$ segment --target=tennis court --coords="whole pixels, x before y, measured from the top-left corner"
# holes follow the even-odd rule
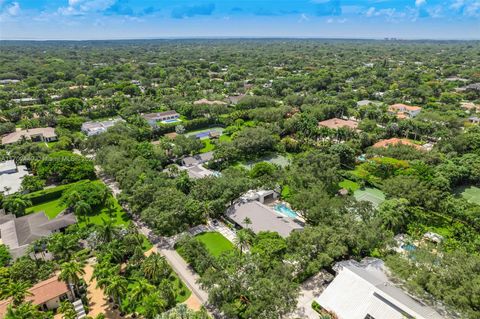
[[[223,128],[221,127],[214,127],[207,129],[194,131],[186,133],[185,136],[190,137],[190,136],[194,136],[199,139],[204,139],[209,138],[209,134],[212,132],[217,132],[221,135],[223,131]]]
[[[469,202],[472,203],[480,205],[480,188],[473,186],[470,186],[466,187],[462,187],[457,190],[457,194],[458,193]]]
[[[272,164],[278,165],[282,167],[286,167],[290,164],[290,160],[286,157],[282,155],[276,154],[274,154],[269,156],[265,156],[259,159],[254,161],[250,161],[241,165],[248,169],[248,170],[252,169],[255,164],[262,162],[268,162]]]
[[[366,188],[359,189],[354,192],[354,197],[355,197],[357,201],[366,201],[371,202],[374,207],[376,207],[382,203],[385,199],[385,194],[377,188],[365,187]]]

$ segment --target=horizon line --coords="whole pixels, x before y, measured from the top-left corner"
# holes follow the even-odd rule
[[[379,41],[377,40],[386,41],[480,41],[480,38],[424,38],[402,37],[397,37],[393,36],[389,37],[343,37],[313,36],[245,36],[176,36],[146,37],[106,38],[83,38],[79,39],[71,38],[20,38],[4,39],[0,38],[0,42],[13,41],[36,41],[40,42],[55,41],[69,41],[73,42],[92,41],[118,41],[141,40],[196,40],[200,39],[209,40],[248,39],[285,39],[324,40],[372,40]]]

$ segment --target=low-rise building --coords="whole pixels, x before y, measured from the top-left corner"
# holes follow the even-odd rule
[[[388,111],[392,114],[396,114],[397,118],[401,119],[408,118],[412,118],[416,116],[420,113],[422,108],[418,106],[410,106],[405,104],[399,103],[397,103],[389,106]]]
[[[325,127],[336,130],[340,128],[349,128],[353,130],[356,130],[358,126],[358,121],[339,119],[341,118],[333,118],[328,120],[322,121],[318,123],[319,127]]]
[[[298,219],[285,216],[276,212],[270,207],[257,200],[250,201],[241,201],[235,204],[228,209],[226,215],[227,218],[238,226],[238,227],[251,229],[256,234],[262,231],[267,231],[276,232],[284,238],[289,236],[291,232],[301,230],[304,228],[304,223]]]
[[[427,319],[439,319],[443,318],[436,310],[428,306],[423,302],[411,296],[401,289],[396,286],[389,280],[384,263],[378,259],[370,258],[364,260],[360,263],[353,260],[344,261],[336,264],[334,268],[337,274],[335,278],[316,300],[322,308],[336,315],[338,319],[370,319],[375,318],[402,319],[406,318]]]
[[[385,148],[390,146],[394,146],[403,145],[411,146],[417,149],[421,149],[421,146],[416,144],[405,138],[392,138],[388,139],[384,139],[379,141],[375,143],[372,147],[377,148]]]
[[[0,192],[2,192],[6,195],[12,194],[18,192],[21,188],[21,184],[24,176],[28,175],[28,171],[26,166],[21,165],[17,166],[14,160],[7,160],[9,161],[0,162]]]
[[[215,100],[209,100],[204,98],[193,102],[194,105],[226,105],[227,103],[223,101]]]
[[[36,104],[40,102],[40,99],[37,98],[27,97],[25,98],[12,99],[13,102],[22,105],[31,105]]]
[[[26,254],[30,244],[37,240],[48,236],[56,232],[62,231],[69,226],[75,224],[77,221],[74,214],[61,214],[51,220],[42,212],[34,213],[23,216],[17,218],[14,214],[5,214],[2,210],[0,213],[0,237],[2,244],[7,246],[13,258],[16,259]]]
[[[208,152],[199,154],[196,155],[183,158],[182,163],[183,166],[194,166],[198,165],[203,164],[213,159],[213,150],[212,152]]]
[[[32,302],[32,304],[38,306],[40,310],[45,311],[58,309],[62,301],[66,300],[73,301],[74,297],[66,283],[59,280],[58,275],[57,275],[38,283],[28,290],[29,294],[25,299],[26,302]],[[0,301],[0,318],[2,318],[6,315],[9,303],[12,301],[8,299]]]
[[[154,124],[155,126],[158,121],[168,121],[175,120],[179,119],[180,115],[176,111],[172,110],[168,110],[170,111],[152,113],[142,114],[142,116],[149,124],[153,126]]]
[[[120,122],[124,122],[124,120],[120,118],[113,118],[115,119],[111,119],[104,121],[91,121],[83,123],[81,129],[87,136],[91,136],[99,134],[106,132],[109,128],[113,126],[117,123]]]
[[[5,135],[2,138],[2,144],[4,145],[16,143],[22,140],[40,141],[47,142],[57,141],[57,136],[54,128],[50,127],[46,127],[44,128],[36,128],[23,130],[19,130]]]

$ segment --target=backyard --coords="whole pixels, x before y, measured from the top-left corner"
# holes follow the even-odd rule
[[[218,257],[224,252],[232,250],[234,247],[232,243],[221,234],[217,232],[205,232],[194,237],[206,245],[207,249],[213,256]]]

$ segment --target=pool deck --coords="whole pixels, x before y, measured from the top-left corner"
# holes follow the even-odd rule
[[[305,219],[297,213],[295,218],[287,214],[281,213],[283,212],[278,212],[275,208],[275,206],[280,205],[284,205],[296,213],[291,207],[291,205],[287,202],[281,200],[275,199],[273,200],[265,201],[264,204],[265,205],[272,209],[275,213],[279,214],[279,215],[298,220],[305,223]]]

